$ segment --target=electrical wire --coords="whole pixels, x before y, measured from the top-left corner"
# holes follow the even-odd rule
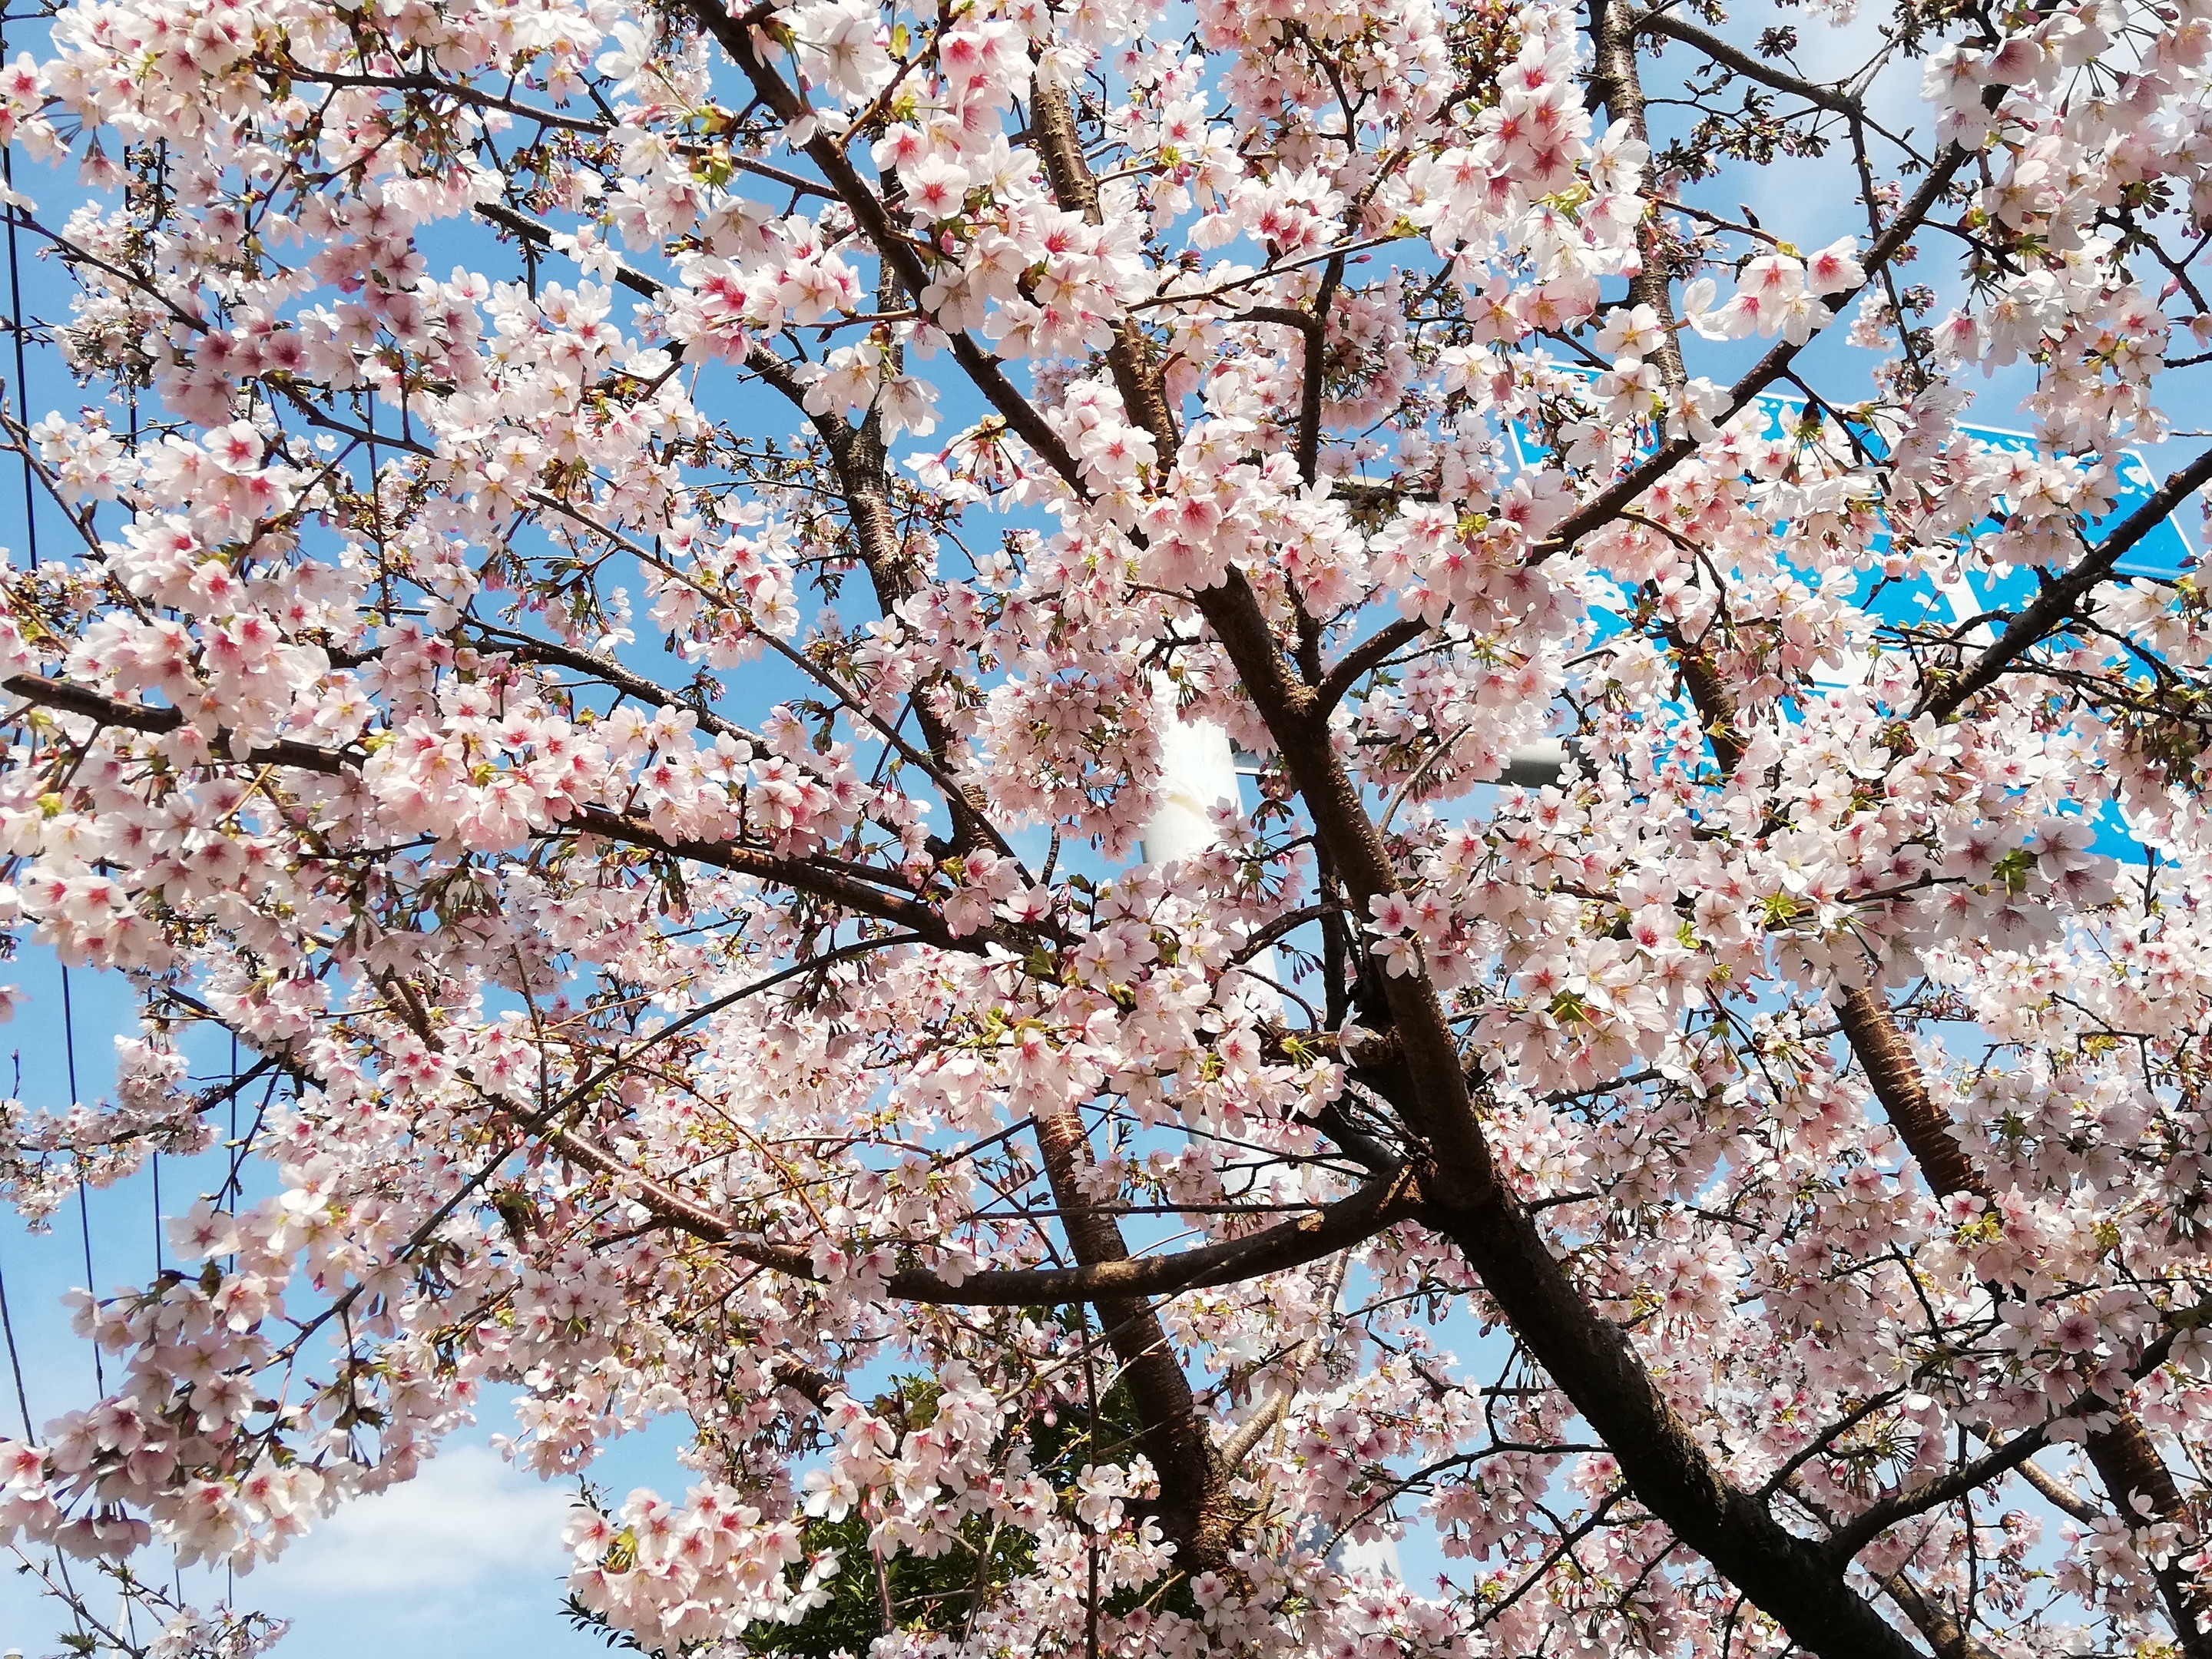
[[[21,303],[17,210],[11,201],[4,210],[9,301],[9,323],[14,339],[16,404],[21,423],[27,434],[32,421],[27,388],[26,323]],[[26,544],[30,566],[35,569],[40,564],[33,465],[27,446],[21,453]],[[0,146],[0,183],[5,183],[12,198],[12,146]],[[0,31],[0,57],[5,57],[4,33]]]
[[[75,1048],[73,1008],[69,969],[64,965],[61,971],[62,1000],[64,1019],[64,1042],[69,1093],[72,1111],[80,1099]],[[96,1297],[96,1285],[89,1215],[88,1187],[80,1166],[77,1185],[87,1293]],[[92,1344],[96,1384],[101,1395],[105,1397],[104,1365],[97,1340]]]
[[[33,1424],[21,1358],[13,1328],[3,1269],[0,1269],[0,1339],[4,1337],[26,1442],[33,1440]]]

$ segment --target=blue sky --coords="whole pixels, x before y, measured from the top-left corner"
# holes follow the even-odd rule
[[[603,1652],[599,1638],[572,1630],[558,1614],[565,1554],[558,1537],[568,1492],[511,1468],[489,1446],[506,1423],[506,1401],[491,1397],[475,1427],[459,1435],[407,1487],[342,1510],[282,1560],[239,1584],[240,1599],[295,1622],[284,1659],[337,1659],[386,1652],[430,1659],[507,1659]],[[34,1420],[94,1398],[91,1351],[69,1333],[58,1297],[87,1280],[81,1218],[71,1206],[42,1234],[0,1219],[0,1262]],[[112,976],[72,975],[73,1021],[64,1026],[58,970],[51,957],[35,950],[3,973],[31,995],[29,1006],[0,1033],[0,1060],[19,1063],[22,1100],[60,1109],[69,1099],[67,1034],[74,1031],[79,1097],[98,1098],[112,1079],[112,1036],[132,1026],[128,990]],[[1746,173],[1740,193],[1763,219],[1810,244],[1863,227],[1849,187],[1828,164],[1803,163]],[[143,1176],[111,1193],[91,1194],[92,1282],[101,1288],[147,1277],[157,1250],[152,1182]],[[673,1459],[679,1425],[666,1425],[616,1447],[592,1473],[594,1481],[619,1493],[640,1484],[680,1492],[688,1477]],[[28,1655],[54,1651],[55,1611],[17,1577],[0,1574],[0,1649],[20,1644]],[[1874,11],[1823,56],[1808,52],[1800,63],[1814,76],[1840,74],[1872,47]],[[33,363],[33,405],[72,409],[80,399],[55,366]],[[50,315],[60,308],[59,273],[27,260],[27,310]],[[204,1169],[166,1169],[161,1209],[175,1213],[205,1184]],[[2002,380],[1984,390],[1975,415],[1995,425],[2012,424],[2018,380]],[[21,545],[20,485],[0,471],[0,541]],[[1913,76],[1886,85],[1879,100],[1899,125],[1911,121]],[[0,1376],[0,1434],[21,1431],[11,1384]],[[70,192],[52,174],[40,174],[30,187],[59,204]],[[186,1588],[204,1605],[222,1596],[221,1584],[204,1577]],[[1832,368],[1848,350],[1838,338],[1815,349]],[[1825,33],[1811,15],[1793,14],[1811,42]],[[1,365],[14,401],[13,362]],[[1415,1576],[1432,1568],[1409,1558]],[[0,1072],[0,1093],[16,1092]]]
[[[559,1537],[572,1486],[542,1481],[507,1464],[490,1447],[491,1437],[509,1424],[508,1395],[488,1395],[476,1426],[455,1436],[415,1482],[343,1509],[276,1563],[237,1583],[237,1601],[295,1621],[279,1652],[288,1659],[354,1659],[365,1653],[406,1654],[412,1659],[483,1659],[604,1652],[599,1638],[571,1628],[559,1615],[567,1558]],[[41,1233],[28,1233],[10,1215],[0,1227],[0,1262],[33,1418],[39,1422],[96,1398],[91,1348],[70,1332],[60,1296],[86,1283],[84,1230],[74,1201]],[[60,1018],[59,970],[50,954],[34,950],[7,971],[32,997],[31,1006],[0,1031],[0,1066],[20,1066],[24,1101],[58,1106],[66,1099],[67,1036]],[[152,1182],[145,1176],[88,1198],[94,1284],[105,1288],[149,1274],[155,1249]],[[129,1000],[115,977],[75,972],[70,987],[81,1095],[95,1099],[112,1084],[112,1034],[128,1028]],[[642,1484],[680,1492],[688,1480],[672,1455],[678,1438],[672,1422],[621,1443],[593,1472],[594,1481],[619,1493]],[[59,1611],[19,1573],[0,1573],[0,1648],[20,1645],[28,1656],[51,1652]],[[161,1210],[173,1214],[221,1177],[205,1158],[187,1167],[165,1163]],[[22,1428],[12,1380],[0,1374],[0,1436],[15,1437]],[[205,1607],[224,1598],[222,1582],[204,1572],[185,1577],[187,1598]]]

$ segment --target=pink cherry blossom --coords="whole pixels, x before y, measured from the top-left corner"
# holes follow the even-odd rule
[[[0,1543],[132,1567],[122,1636],[168,1658],[258,1652],[282,1631],[241,1607],[189,1606],[168,1562],[250,1569],[346,1504],[410,1479],[498,1394],[506,1456],[573,1482],[618,1435],[684,1423],[680,1476],[580,1501],[565,1533],[579,1616],[648,1652],[1170,1655],[2212,1655],[2208,1089],[2212,616],[2191,570],[2212,210],[2212,23],[2194,2],[1902,13],[1863,75],[1847,3],[1764,13],[1480,3],[665,6],[73,1],[0,82],[20,222],[71,289],[23,425],[48,546],[0,583],[0,931],[25,961],[113,974],[139,1002],[105,1098],[1,1103],[0,1185],[31,1222],[164,1156],[162,1272],[69,1301],[106,1381],[0,1446]]]

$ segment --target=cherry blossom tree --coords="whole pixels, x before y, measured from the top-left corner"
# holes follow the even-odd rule
[[[409,1479],[492,1389],[516,1393],[509,1455],[556,1476],[653,1419],[689,1423],[689,1492],[587,1492],[570,1529],[575,1616],[652,1653],[1538,1655],[2212,1655],[2212,1189],[2210,615],[2189,576],[2130,574],[2212,464],[2166,417],[2212,356],[2212,9],[2201,0],[1901,0],[1894,12],[1479,0],[968,0],[933,9],[689,0],[74,0],[0,81],[15,232],[74,282],[55,339],[89,404],[6,423],[71,547],[5,576],[0,920],[17,944],[130,977],[143,1006],[111,1102],[8,1114],[0,1175],[28,1218],[167,1152],[219,1172],[168,1224],[176,1269],[78,1303],[112,1386],[0,1451],[0,1540],[112,1571],[156,1618],[83,1638],[136,1653],[240,1652],[265,1632],[127,1575],[137,1552],[249,1569],[344,1502]],[[1255,757],[1257,790],[1170,851],[1146,830],[1194,739]],[[1747,167],[1818,164],[1794,226],[1738,205]],[[1573,758],[1545,786],[1493,788],[1516,749],[1554,738]],[[1395,1579],[1352,1545],[1384,1538],[1453,1571]],[[1961,428],[1974,392],[2037,441],[1992,445]],[[2129,443],[2166,480],[2130,492]]]

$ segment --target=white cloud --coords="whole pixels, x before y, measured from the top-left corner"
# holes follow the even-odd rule
[[[427,1462],[416,1479],[374,1497],[345,1504],[258,1576],[258,1590],[297,1594],[438,1596],[471,1589],[487,1579],[525,1573],[541,1583],[568,1565],[559,1534],[572,1500],[569,1492],[519,1472],[487,1448],[463,1445]]]

